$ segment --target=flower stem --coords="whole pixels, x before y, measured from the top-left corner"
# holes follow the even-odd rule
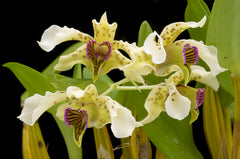
[[[115,83],[111,84],[109,89],[108,89],[104,92],[100,95],[102,96],[106,95],[110,93],[118,86],[125,83],[131,81],[127,78],[125,78]]]
[[[102,96],[106,95],[110,93],[114,90],[116,89],[117,90],[140,90],[138,91],[142,90],[146,90],[155,88],[158,85],[140,86],[135,85],[133,86],[120,86],[120,85],[130,81],[128,78],[125,78],[123,79],[118,82],[114,83],[110,85],[109,89],[108,89],[100,95]]]
[[[116,89],[119,90],[146,90],[155,88],[157,85],[150,85],[148,86],[117,86]]]

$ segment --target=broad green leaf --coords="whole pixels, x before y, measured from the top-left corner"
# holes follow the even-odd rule
[[[217,47],[218,49],[218,56],[219,62],[221,66],[230,70],[235,76],[240,75],[240,40],[240,19],[239,21],[240,13],[239,7],[240,5],[240,1],[238,0],[215,0],[210,18],[208,31],[207,36],[207,44],[213,45]]]
[[[188,29],[189,32],[192,38],[194,37],[195,40],[199,40],[204,41],[206,40],[206,34],[208,26],[208,20],[210,16],[210,12],[208,7],[204,2],[203,0],[188,0],[188,4],[186,9],[185,12],[185,21],[198,21],[203,18],[204,14],[207,18],[207,20],[203,28],[194,28]]]
[[[35,93],[38,93],[43,95],[46,91],[50,91],[54,92],[56,89],[49,83],[57,84],[59,88],[62,87],[66,87],[69,85],[65,85],[68,82],[73,82],[68,78],[67,80],[63,79],[60,79],[60,81],[47,81],[50,80],[43,75],[53,76],[54,75],[48,75],[54,72],[53,68],[57,63],[59,59],[60,55],[44,70],[42,74],[35,70],[27,66],[21,65],[23,64],[8,63],[2,66],[9,67],[14,67],[11,69],[26,89],[28,91],[23,94],[24,98]],[[82,149],[77,147],[73,139],[73,133],[72,129],[66,126],[64,122],[61,121],[55,116],[57,107],[51,107],[53,108],[48,110],[53,116],[58,125],[59,129],[60,129],[66,144],[68,151],[69,157],[70,159],[74,159],[76,158],[81,159],[82,157]],[[74,44],[64,51],[61,55],[64,55],[70,53],[76,49],[84,43],[80,42],[77,42],[79,43]],[[19,69],[17,65],[21,66],[26,69]],[[84,81],[82,87],[85,87],[86,83]],[[64,86],[60,84],[62,82],[65,86]],[[28,75],[25,75],[25,70]],[[12,66],[14,65],[15,67]]]
[[[46,91],[56,92],[56,88],[51,85],[47,78],[39,72],[29,67],[22,64],[16,63],[11,63],[13,62],[2,65],[4,66],[12,70],[12,71],[16,76],[21,83],[26,89],[29,94],[32,95],[36,93],[44,95]],[[78,148],[73,139],[73,133],[72,129],[66,126],[64,122],[60,121],[56,116],[56,112],[57,108],[56,106],[53,106],[49,111],[53,116],[59,127],[61,131],[68,149],[69,157],[70,159],[81,158],[82,154],[82,152],[80,148]]]
[[[149,34],[153,32],[148,22],[147,21],[143,21],[141,25],[140,26],[138,37],[138,42],[137,44],[140,48],[140,46],[143,46],[145,40]]]
[[[240,64],[239,66],[240,56],[240,44],[239,46],[240,40],[240,23],[238,19],[240,12],[237,6],[240,6],[240,1],[233,0],[229,1],[220,0],[216,0],[213,6],[212,12],[210,18],[209,25],[206,42],[209,45],[213,45],[218,48],[218,59],[221,66],[230,70],[218,75],[219,82],[222,89],[227,95],[232,97],[228,99],[227,108],[233,101],[233,97],[234,95],[233,90],[233,86],[231,78],[231,71],[235,74],[239,74]],[[225,93],[221,93],[221,98],[220,96],[221,104]]]
[[[32,95],[36,93],[43,95],[45,94],[46,90],[54,92],[56,90],[49,82],[44,75],[43,75],[39,72],[25,65],[18,63],[12,62],[10,62],[5,64],[2,66],[9,68],[15,75],[21,83],[26,89],[29,93],[29,95]]]
[[[93,84],[93,80],[89,79],[76,79],[69,77],[52,73],[54,74],[49,74],[46,76],[48,80],[49,80],[51,84],[57,88],[57,90],[62,90],[62,91],[66,90],[68,86],[76,86],[82,89],[85,89],[88,85]],[[105,90],[109,88],[109,85],[105,81],[99,80],[94,83],[97,89],[99,94],[100,94]]]

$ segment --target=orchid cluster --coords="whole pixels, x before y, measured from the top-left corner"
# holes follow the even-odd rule
[[[25,100],[23,109],[21,115],[17,117],[25,123],[29,125],[33,125],[43,113],[52,107],[57,107],[56,116],[68,126],[73,128],[73,139],[80,148],[85,129],[94,127],[99,129],[111,122],[111,129],[115,137],[120,138],[130,137],[136,127],[140,127],[153,121],[164,111],[172,118],[182,120],[190,114],[190,123],[194,122],[198,117],[199,112],[198,108],[203,103],[204,99],[205,89],[188,86],[188,83],[193,80],[207,85],[217,91],[219,87],[219,82],[215,76],[226,70],[218,65],[217,54],[217,49],[213,46],[207,46],[200,42],[192,39],[184,40],[186,39],[175,40],[183,31],[189,28],[203,27],[206,20],[205,16],[198,22],[177,22],[166,26],[160,34],[155,31],[148,35],[144,42],[143,46],[139,47],[134,43],[114,39],[115,34],[117,27],[117,23],[109,24],[106,13],[104,13],[99,22],[93,20],[94,37],[72,28],[64,27],[53,25],[44,31],[41,39],[38,43],[41,48],[48,52],[54,49],[55,46],[63,42],[71,40],[76,40],[85,43],[71,53],[60,57],[59,61],[54,68],[55,71],[64,71],[72,69],[74,65],[79,64],[83,65],[92,72],[93,82],[84,89],[74,86],[70,86],[65,90],[61,90],[54,92],[47,92],[43,95],[36,94],[30,97]],[[144,106],[148,114],[146,117],[140,120],[136,120],[131,110],[115,100],[109,94],[115,90],[149,90]],[[114,69],[120,69],[124,74],[125,78],[115,83],[111,84],[109,88],[99,95],[94,83],[102,75],[104,75]],[[151,73],[158,77],[165,79],[154,85],[148,85],[143,78]],[[200,58],[210,67],[208,72],[202,67],[196,64]],[[130,81],[133,85],[123,85]]]
[[[113,39],[117,28],[117,23],[109,24],[105,12],[99,22],[93,20],[94,37],[72,28],[64,27],[53,25],[44,31],[41,39],[38,43],[41,48],[48,52],[54,49],[56,45],[69,40],[77,40],[85,43],[71,53],[60,57],[59,62],[55,65],[54,70],[59,71],[65,71],[70,69],[77,64],[81,64],[91,71],[93,76],[93,83],[87,86],[84,90],[75,86],[69,86],[65,91],[47,92],[44,96],[37,94],[33,95],[25,100],[23,109],[21,115],[17,117],[28,125],[33,125],[43,113],[52,107],[58,107],[56,116],[68,126],[73,128],[73,138],[76,144],[80,147],[85,130],[92,127],[101,128],[106,124],[111,123],[111,128],[115,137],[120,138],[131,136],[135,128],[149,123],[153,121],[164,111],[171,117],[175,119],[182,120],[190,114],[191,116],[190,123],[194,122],[197,118],[199,113],[198,108],[203,103],[205,90],[204,88],[194,88],[187,85],[192,80],[208,85],[217,92],[219,85],[216,75],[226,70],[219,66],[217,58],[217,49],[213,46],[206,46],[201,42],[190,39],[175,40],[185,29],[192,28],[202,27],[207,19],[204,17],[198,22],[178,22],[167,25],[159,35],[156,31],[148,35],[142,47],[138,47],[135,43],[130,43]],[[137,121],[130,110],[116,101],[108,95],[114,90],[143,90],[145,89],[150,90],[145,102],[144,106],[148,114],[144,119]],[[106,74],[113,69],[118,69],[124,72],[125,78],[111,85],[106,91],[99,95],[94,83],[102,75]],[[164,82],[161,82],[155,85],[148,85],[145,81],[143,77],[153,72],[157,76],[165,78]],[[196,65],[200,57],[208,66],[211,71],[206,71],[203,67]],[[128,82],[133,82],[132,86],[122,86]],[[125,56],[122,51],[126,52]]]
[[[68,126],[73,128],[73,138],[76,144],[80,147],[85,130],[92,127],[101,128],[106,124],[111,123],[111,128],[115,137],[120,138],[131,136],[135,128],[149,123],[156,119],[163,110],[171,117],[175,119],[182,120],[190,113],[191,116],[190,123],[194,122],[197,118],[199,113],[198,108],[203,103],[205,90],[204,88],[194,88],[187,85],[192,80],[203,83],[211,87],[217,92],[219,85],[216,75],[226,70],[218,65],[217,54],[217,49],[213,46],[207,46],[200,42],[191,39],[187,40],[176,40],[179,34],[189,28],[203,27],[207,17],[203,17],[199,22],[178,22],[167,25],[159,35],[156,31],[148,35],[142,47],[138,47],[135,43],[130,43],[122,41],[114,40],[115,33],[117,28],[117,23],[109,24],[105,12],[99,22],[93,20],[94,37],[72,28],[64,27],[53,25],[44,31],[41,39],[38,43],[41,48],[49,53],[56,45],[69,40],[77,40],[85,43],[71,53],[60,57],[53,70],[60,71],[65,71],[70,69],[75,65],[80,63],[93,73],[93,84],[88,85],[84,90],[75,86],[69,86],[65,91],[47,92],[44,96],[37,94],[30,97],[25,100],[23,109],[21,115],[17,117],[28,125],[33,125],[43,113],[53,106],[58,106],[56,116]],[[146,99],[144,106],[148,114],[144,119],[137,121],[130,110],[107,95],[116,90],[140,90],[147,89],[151,90]],[[125,78],[122,80],[111,85],[106,91],[99,95],[94,83],[102,75],[106,74],[113,69],[118,69],[124,72]],[[152,72],[157,76],[165,78],[165,81],[154,85],[149,85],[145,82],[144,77]],[[196,65],[200,57],[208,66],[211,71],[206,71],[203,67]],[[135,85],[129,86],[121,86],[127,82],[131,82]],[[124,51],[128,56],[124,55],[121,51]]]

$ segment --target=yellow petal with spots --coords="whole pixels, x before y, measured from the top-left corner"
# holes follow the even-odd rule
[[[203,27],[204,23],[205,25],[206,20],[206,16],[204,16],[198,23],[196,22],[179,22],[173,23],[165,27],[161,33],[160,36],[162,39],[163,46],[170,45],[183,31],[189,28],[192,28]]]
[[[99,43],[103,43],[101,42],[107,41],[111,43],[113,42],[115,36],[115,32],[117,27],[117,23],[115,23],[109,24],[107,18],[106,11],[102,16],[99,23],[95,19],[92,21],[94,30],[94,39]]]

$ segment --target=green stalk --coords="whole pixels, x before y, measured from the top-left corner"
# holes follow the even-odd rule
[[[144,132],[142,127],[137,127],[133,132],[131,138],[131,146],[133,159],[151,159],[152,157],[152,151],[150,141],[149,141],[148,137],[145,132]]]
[[[73,78],[78,79],[82,79],[82,69],[81,64],[76,64],[74,67]]]
[[[216,92],[211,88],[207,86],[206,89],[204,104],[203,109],[203,117],[204,131],[210,151],[213,159],[224,158],[231,158],[231,146],[230,146],[232,141],[231,138],[231,127],[229,122],[230,122],[229,112],[222,109],[218,93]]]
[[[46,146],[44,141],[42,135],[38,122],[37,122],[32,126],[30,126],[24,123],[23,124],[22,144],[22,147],[23,159],[50,159],[49,155],[48,154]]]
[[[122,154],[121,159],[133,159],[132,151],[131,146],[130,142],[131,144],[131,137],[126,137],[128,138],[123,138],[119,139],[121,140],[121,145],[129,145],[125,147],[122,147]]]
[[[233,142],[232,155],[233,159],[239,159],[240,157],[240,76],[232,76],[233,83],[234,89],[234,97],[235,95],[234,102],[234,120],[233,137]]]
[[[95,143],[97,154],[97,158],[100,159],[106,159],[111,158],[109,159],[114,159],[114,156],[113,149],[110,137],[106,126],[103,126],[105,127],[99,129],[95,128],[93,128]]]

